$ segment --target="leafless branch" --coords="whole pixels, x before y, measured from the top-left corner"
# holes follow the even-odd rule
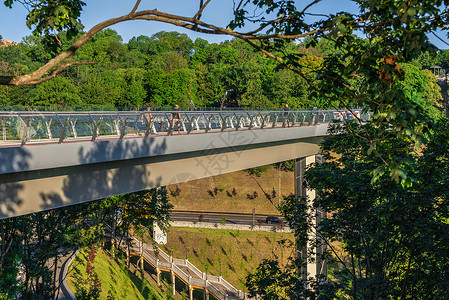
[[[211,0],[207,0],[201,7],[198,13],[193,17],[186,17],[160,12],[156,9],[152,10],[135,11],[142,0],[137,0],[132,12],[126,15],[104,21],[94,26],[71,45],[68,49],[63,51],[37,70],[29,74],[17,76],[6,76],[0,77],[0,84],[5,85],[17,85],[36,84],[52,78],[63,69],[76,63],[67,63],[59,67],[65,60],[76,52],[79,48],[93,37],[98,32],[112,25],[123,22],[133,20],[143,20],[163,22],[194,31],[210,34],[220,34],[229,35],[244,40],[257,49],[264,53],[268,56],[275,59],[280,63],[285,65],[283,60],[253,43],[249,40],[267,40],[275,38],[282,39],[296,39],[306,37],[313,34],[325,31],[329,29],[314,30],[300,34],[292,35],[270,34],[272,35],[257,35],[253,32],[243,33],[237,32],[200,21],[198,16]],[[312,86],[311,82],[300,72],[291,67],[286,65],[287,68],[295,72],[305,79]],[[46,77],[46,74],[58,67],[57,71]]]
[[[203,0],[201,0],[200,5],[199,11],[197,12],[193,18],[199,20],[204,9],[210,2],[212,0],[207,0],[206,3],[203,4]]]
[[[244,1],[245,0],[240,0],[239,4],[238,4],[236,8],[235,6],[235,1],[234,4],[234,11],[239,10],[241,7]]]
[[[57,41],[60,47],[62,47],[62,44],[59,38],[58,37],[58,36],[54,27],[53,26],[53,30],[55,38]]]
[[[434,32],[432,30],[432,34],[442,42],[445,44],[449,46],[449,43],[448,42],[444,40],[440,37]]]
[[[272,25],[281,21],[282,20],[284,20],[285,14],[281,17],[283,18],[277,18],[279,19],[272,20],[263,24],[257,29],[247,33],[252,35],[257,33],[261,31],[265,28],[270,25]]]
[[[141,1],[142,0],[137,0],[137,1],[131,12],[132,13],[134,13],[137,9]]]
[[[314,5],[322,1],[320,0],[314,0],[314,1],[306,6],[301,12],[301,14],[305,13],[307,9],[308,9]]]

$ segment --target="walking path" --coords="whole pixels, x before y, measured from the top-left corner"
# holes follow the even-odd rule
[[[165,271],[170,272],[173,289],[173,293],[174,295],[176,290],[175,281],[175,276],[185,283],[188,288],[189,294],[189,299],[193,300],[193,290],[198,289],[202,289],[205,293],[204,298],[209,300],[209,294],[210,294],[219,299],[246,299],[246,294],[239,290],[238,290],[220,276],[216,276],[210,275],[200,270],[186,259],[180,259],[170,256],[160,249],[139,241],[133,237],[132,238],[129,256],[139,256],[156,269],[158,283],[159,285],[160,272]],[[126,247],[120,247],[126,251]]]
[[[221,300],[244,299],[248,299],[246,293],[238,290],[220,276],[214,276],[201,271],[186,259],[180,259],[170,256],[159,248],[142,242],[132,236],[128,254],[128,248],[123,240],[119,246],[129,258],[133,256],[139,256],[139,264],[144,261],[153,267],[156,271],[158,285],[160,285],[160,273],[163,271],[170,272],[170,276],[172,284],[173,296],[176,292],[176,282],[175,277],[181,280],[185,285],[189,293],[189,299],[193,300],[193,291],[197,289],[203,290],[204,299],[209,299],[210,293],[216,298]],[[66,275],[71,262],[77,254],[71,256],[62,266],[60,281],[62,292],[59,299],[75,299],[72,293],[66,283]]]

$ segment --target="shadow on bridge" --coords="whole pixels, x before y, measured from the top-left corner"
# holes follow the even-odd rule
[[[78,161],[82,164],[71,166],[63,166],[55,168],[29,170],[30,163],[36,161],[28,147],[10,147],[2,150],[0,158],[0,219],[61,207],[99,199],[129,192],[134,192],[161,185],[161,178],[146,165],[153,160],[152,156],[164,156],[167,148],[165,137],[155,139],[148,138],[140,139],[125,139],[112,142],[108,141],[87,142],[80,147],[77,156]],[[49,148],[46,159],[51,160],[51,152]],[[85,195],[90,195],[90,199],[86,199]],[[60,151],[64,151],[62,147]]]
[[[23,184],[15,182],[15,177],[3,173],[17,170],[21,170],[28,167],[28,161],[30,157],[29,153],[22,148],[11,148],[1,154],[0,159],[0,193],[1,197],[0,208],[0,219],[10,216],[15,214],[17,207],[23,204],[23,201],[19,194],[23,189]]]
[[[63,194],[53,193],[41,193],[41,209],[49,209],[67,205],[67,203],[74,204],[100,199],[120,194],[123,194],[123,189],[131,192],[140,191],[160,184],[160,177],[154,177],[151,173],[142,163],[141,159],[136,159],[118,160],[117,157],[143,157],[148,155],[148,149],[152,149],[151,151],[153,155],[164,155],[166,148],[165,140],[154,146],[155,139],[144,139],[143,145],[135,140],[121,140],[115,143],[101,142],[95,142],[93,146],[86,149],[82,147],[78,153],[79,159],[84,165],[88,164],[92,171],[87,174],[77,166],[64,168],[63,190]],[[87,194],[91,195],[91,199],[86,200],[84,196]]]

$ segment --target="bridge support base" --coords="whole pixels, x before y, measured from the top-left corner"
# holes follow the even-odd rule
[[[327,265],[326,261],[322,259],[322,255],[326,250],[326,245],[316,230],[317,230],[322,219],[326,217],[325,212],[319,208],[314,208],[313,203],[316,197],[316,193],[315,190],[306,189],[305,184],[305,172],[312,163],[323,163],[322,155],[318,154],[316,155],[295,159],[295,194],[302,201],[306,201],[308,209],[308,214],[312,216],[312,222],[313,230],[307,234],[309,234],[309,243],[304,247],[297,245],[297,258],[299,258],[301,262],[301,266],[298,270],[298,274],[302,279],[322,277],[321,280],[327,280]]]
[[[160,286],[161,286],[160,279],[160,274],[161,272],[159,268],[156,268],[157,285]]]
[[[176,280],[175,277],[175,274],[172,270],[170,271],[171,275],[172,289],[173,295],[177,294],[176,293],[175,280]]]

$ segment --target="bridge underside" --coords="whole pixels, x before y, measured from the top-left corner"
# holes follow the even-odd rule
[[[46,169],[38,169],[0,174],[0,219],[46,210],[131,192],[218,175],[286,160],[317,154],[322,137],[308,137],[294,140],[269,142],[250,145],[237,145],[215,149],[139,157],[121,160],[105,161],[68,166],[53,167]]]

